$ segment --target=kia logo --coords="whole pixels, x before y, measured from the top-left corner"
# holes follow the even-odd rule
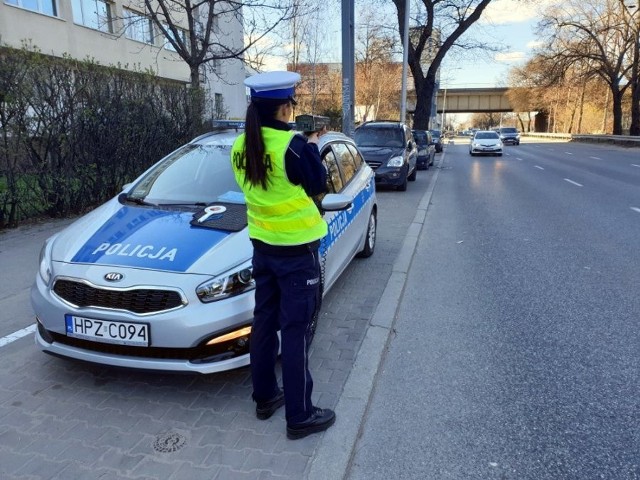
[[[123,279],[124,275],[120,273],[116,272],[112,272],[108,273],[104,276],[105,280],[112,282],[117,282]]]

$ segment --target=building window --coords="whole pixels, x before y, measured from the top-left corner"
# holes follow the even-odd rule
[[[164,48],[171,51],[177,51],[170,42],[168,37],[173,38],[173,34],[167,24],[163,24],[163,25],[167,32],[167,38],[165,41]],[[187,34],[186,30],[182,29],[178,29],[179,34],[179,38],[183,44],[187,45]]]
[[[52,16],[58,16],[56,0],[5,0],[5,3],[21,7],[22,8],[49,15]]]
[[[124,17],[126,37],[130,39],[149,44],[154,44],[153,24],[151,18],[148,17],[140,13],[124,8]]]
[[[73,0],[73,18],[75,23],[91,28],[105,32],[113,33],[112,17],[111,12],[111,6],[108,1],[100,0]]]

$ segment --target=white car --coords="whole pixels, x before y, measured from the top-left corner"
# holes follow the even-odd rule
[[[471,156],[483,154],[502,156],[503,148],[503,144],[498,133],[494,131],[485,131],[481,130],[475,132],[469,144],[469,152]]]
[[[150,168],[114,198],[47,240],[42,248],[38,273],[31,291],[31,301],[37,320],[36,343],[45,352],[59,356],[102,364],[151,370],[214,373],[248,365],[255,289],[251,267],[252,248],[246,225],[246,207],[230,166],[230,147],[239,133],[234,129],[227,128],[201,136],[170,154]],[[328,192],[320,201],[330,232],[321,242],[323,292],[327,292],[355,255],[369,257],[375,249],[377,205],[374,174],[351,139],[339,133],[328,133],[320,138],[320,152],[328,172]]]

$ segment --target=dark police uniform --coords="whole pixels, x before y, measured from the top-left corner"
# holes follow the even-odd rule
[[[286,123],[274,120],[262,124],[262,133],[268,158],[268,189],[244,181],[245,171],[241,153],[244,147],[244,133],[234,143],[232,154],[234,172],[238,183],[244,192],[247,205],[249,232],[254,249],[253,262],[253,276],[256,282],[255,306],[250,348],[254,400],[260,404],[277,396],[280,392],[275,373],[275,367],[279,345],[276,331],[280,330],[282,340],[281,355],[286,417],[288,425],[303,422],[312,415],[314,407],[311,401],[313,382],[308,367],[309,326],[319,300],[320,268],[318,251],[320,240],[327,232],[327,226],[310,197],[326,191],[326,171],[321,161],[317,145],[306,141],[304,137],[294,134]]]

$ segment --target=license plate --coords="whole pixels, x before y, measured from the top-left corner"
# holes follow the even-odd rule
[[[149,325],[144,323],[118,322],[94,319],[71,315],[65,315],[66,332],[67,336],[105,343],[136,346],[149,346]]]

